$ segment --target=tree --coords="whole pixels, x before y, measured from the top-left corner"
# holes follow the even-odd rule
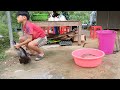
[[[93,11],[69,11],[70,20],[79,20],[83,23],[87,23],[88,24],[89,23],[90,15],[90,13]]]

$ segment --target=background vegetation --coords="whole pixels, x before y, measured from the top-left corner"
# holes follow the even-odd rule
[[[7,19],[6,12],[4,11],[0,11],[0,35],[2,35],[5,37],[2,39],[0,39],[0,60],[4,60],[6,56],[5,57],[5,53],[4,53],[6,49],[8,49],[10,45],[9,42],[9,33],[7,23]],[[70,20],[79,20],[83,23],[87,23],[88,25],[91,11],[68,11],[68,13]],[[18,36],[16,31],[15,33],[15,28],[21,28],[21,25],[17,23],[16,16],[16,11],[11,11],[12,24],[12,28],[13,32],[14,40],[18,40]],[[30,13],[30,15],[34,13],[44,13],[42,12],[47,13],[48,13],[51,11],[29,11]],[[61,11],[58,11],[58,13],[61,13]]]

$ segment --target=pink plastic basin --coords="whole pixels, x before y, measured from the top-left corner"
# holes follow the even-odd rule
[[[72,52],[72,55],[74,59],[75,64],[76,64],[82,67],[95,67],[101,64],[102,62],[102,58],[103,58],[105,54],[103,51],[96,49],[88,48],[84,48],[82,49],[78,49]]]

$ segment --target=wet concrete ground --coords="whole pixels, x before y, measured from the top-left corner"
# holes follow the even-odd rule
[[[46,53],[46,58],[45,56],[44,60],[38,61],[34,61],[34,57],[32,57],[32,61],[31,63],[27,65],[23,65],[19,64],[18,60],[11,60],[5,64],[7,65],[7,63],[14,61],[14,63],[10,63],[12,64],[8,66],[8,67],[4,69],[3,73],[1,73],[0,78],[17,79],[96,79],[94,78],[103,79],[111,79],[120,78],[120,68],[119,70],[120,64],[118,58],[119,58],[116,54],[110,55],[105,56],[101,65],[95,68],[84,68],[80,67],[75,64],[71,55],[71,51],[72,53],[73,49],[76,49],[76,47],[72,49],[69,50],[64,47],[65,48],[61,48],[61,50],[56,50],[56,48],[51,50],[47,50]],[[79,48],[78,46],[77,48]],[[59,55],[58,53],[59,51]],[[118,52],[117,54],[119,54]],[[114,57],[116,58],[113,58]]]
[[[117,54],[105,55],[105,56],[103,59],[103,60],[102,64],[97,67],[93,68],[83,68],[75,64],[73,58],[71,54],[72,51],[78,49],[83,48],[83,47],[75,45],[71,46],[67,46],[63,47],[55,46],[44,46],[43,48],[46,54],[46,56],[43,60],[39,61],[34,61],[35,57],[30,57],[32,58],[32,62],[30,64],[24,65],[20,64],[18,60],[18,57],[13,57],[7,58],[9,59],[5,61],[0,63],[0,78],[3,79],[120,79],[120,62],[119,60],[120,56],[120,52],[116,53]],[[87,43],[85,47],[94,48],[98,48],[97,38],[96,40],[87,39]]]

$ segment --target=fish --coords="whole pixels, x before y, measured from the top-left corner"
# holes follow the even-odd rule
[[[25,50],[25,48],[24,50],[21,46],[18,50],[17,48],[19,59],[20,64],[26,64],[30,63],[31,59],[30,58]],[[16,44],[16,41],[13,41],[14,45]]]

